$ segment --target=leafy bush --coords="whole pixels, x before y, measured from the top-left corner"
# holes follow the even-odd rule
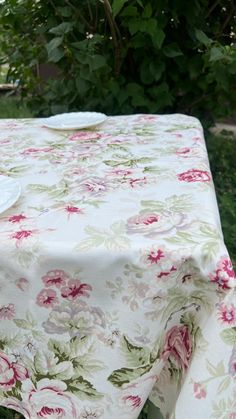
[[[209,118],[224,114],[236,103],[234,94],[236,69],[235,20],[235,4],[229,0],[208,1],[203,0],[112,0],[66,0],[7,0],[1,5],[2,49],[5,58],[10,64],[9,78],[19,80],[23,93],[40,116],[71,110],[99,110],[111,114],[121,114],[139,112],[183,112]],[[57,67],[57,78],[45,83],[41,82],[36,68],[42,63],[51,63]]]

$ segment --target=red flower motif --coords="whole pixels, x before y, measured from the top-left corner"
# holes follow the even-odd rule
[[[178,149],[176,152],[176,154],[183,157],[188,157],[186,156],[190,153],[191,149],[186,147],[185,147]]]
[[[79,208],[75,206],[69,206],[69,205],[65,207],[65,210],[69,213],[78,213],[76,214],[80,213],[80,214],[84,212]]]
[[[157,275],[157,278],[162,278],[164,276],[169,276],[171,273],[172,272],[176,271],[178,269],[174,266],[173,265],[169,271],[161,271],[160,274]]]
[[[92,287],[90,285],[83,283],[80,282],[80,280],[71,280],[68,282],[68,286],[62,288],[61,291],[61,296],[70,300],[74,300],[80,296],[84,296],[89,297],[89,295],[88,291],[92,291]]]
[[[158,249],[157,251],[152,251],[148,254],[147,259],[151,264],[157,264],[160,259],[163,258],[164,258],[164,254],[162,250]]]
[[[56,304],[58,303],[58,299],[54,290],[48,289],[44,289],[38,294],[37,299],[37,304],[40,306],[48,308],[48,307],[52,307]]]
[[[8,220],[8,221],[12,223],[16,223],[20,222],[25,219],[27,218],[24,215],[20,214],[18,215],[14,215],[9,217]]]
[[[137,396],[131,395],[127,396],[125,396],[124,395],[123,400],[132,407],[135,408],[139,408],[141,406],[142,402],[141,398],[139,397],[141,396],[135,395]]]
[[[46,275],[42,277],[42,280],[47,288],[48,287],[55,285],[58,288],[65,285],[67,280],[70,278],[68,274],[63,270],[61,270],[57,269],[59,270],[54,270],[48,271]]]
[[[32,236],[33,232],[32,230],[20,230],[16,232],[12,235],[12,238],[19,240],[21,240],[28,237]]]
[[[232,287],[230,286],[235,286],[235,283],[236,279],[232,264],[230,260],[226,257],[222,257],[218,264],[217,263],[217,268],[214,274],[209,275],[211,282],[217,283],[222,289],[229,289]]]
[[[207,182],[211,181],[211,177],[209,173],[209,172],[201,170],[196,169],[192,169],[185,172],[178,174],[177,176],[180,181],[191,182]]]

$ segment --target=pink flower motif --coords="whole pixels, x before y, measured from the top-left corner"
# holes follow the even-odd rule
[[[11,237],[17,240],[21,240],[25,238],[27,238],[31,236],[32,236],[33,232],[32,230],[20,230],[16,232],[11,236]]]
[[[69,205],[65,207],[65,210],[69,213],[71,214],[72,213],[82,214],[83,212],[81,209],[75,206],[69,206]]]
[[[65,285],[67,280],[71,279],[70,278],[68,274],[63,270],[61,270],[57,269],[59,270],[54,270],[48,271],[46,275],[42,277],[42,280],[47,288],[48,287],[55,285],[58,288]]]
[[[21,221],[26,219],[26,217],[22,214],[18,214],[20,215],[14,215],[9,217],[8,220],[8,221],[12,223],[16,223],[21,222]]]
[[[0,319],[3,320],[12,320],[15,316],[15,308],[14,304],[9,304],[5,306],[0,306]]]
[[[38,294],[37,299],[37,303],[38,305],[46,308],[50,308],[53,307],[59,302],[55,291],[50,289],[44,289]]]
[[[69,140],[74,141],[80,140],[81,141],[88,141],[97,139],[101,138],[101,134],[97,132],[89,131],[79,131],[69,137]]]
[[[206,398],[206,390],[201,383],[195,382],[194,383],[193,387],[194,393],[195,398],[199,399]]]
[[[72,301],[76,299],[80,296],[90,297],[88,291],[92,291],[92,287],[90,285],[83,283],[80,282],[80,280],[69,280],[68,285],[68,286],[62,288],[61,291],[61,295],[62,297]]]
[[[0,353],[0,388],[4,391],[8,391],[12,389],[15,385],[17,380],[18,381],[22,381],[28,378],[29,376],[27,369],[20,364],[15,362],[11,362],[5,353],[1,352]]]
[[[230,289],[230,288],[235,286],[236,278],[231,261],[226,257],[222,257],[220,261],[218,262],[217,267],[214,274],[209,275],[211,282],[217,283],[222,289]]]
[[[191,182],[207,182],[211,181],[211,177],[209,173],[209,172],[201,170],[196,169],[192,169],[185,172],[178,174],[177,176],[180,181]]]
[[[230,325],[236,324],[236,309],[234,305],[232,304],[229,306],[228,306],[223,303],[220,305],[219,312],[219,319],[223,322],[221,323],[226,323]]]
[[[163,359],[166,360],[171,359],[171,361],[176,361],[178,367],[179,367],[183,370],[187,370],[191,359],[192,351],[192,342],[190,333],[188,328],[185,324],[184,326],[174,326],[168,331],[166,335],[164,348],[162,354]]]
[[[147,184],[147,180],[146,177],[144,177],[142,178],[131,179],[130,178],[129,183],[132,188],[134,188],[138,186],[143,186]]]
[[[151,263],[151,265],[156,264],[160,261],[160,259],[165,257],[163,251],[159,249],[158,250],[154,250],[150,251],[150,252],[147,256],[147,261]]]
[[[190,154],[191,149],[187,147],[183,147],[183,148],[178,149],[176,152],[177,155],[183,157],[188,157],[189,152]]]
[[[15,281],[16,286],[22,291],[24,292],[28,290],[29,288],[29,281],[27,279],[23,278],[19,278],[19,279]]]
[[[231,411],[229,418],[230,419],[236,419],[236,411],[232,412]]]
[[[156,223],[160,220],[160,216],[156,214],[152,213],[148,213],[150,214],[140,215],[138,215],[130,218],[129,220],[129,224],[139,226],[146,226],[151,225]]]
[[[140,396],[136,395],[127,395],[129,396],[125,396],[122,398],[125,402],[127,404],[134,409],[139,408],[142,404],[142,400]]]

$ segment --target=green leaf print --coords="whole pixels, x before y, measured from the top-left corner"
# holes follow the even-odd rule
[[[222,331],[220,334],[221,337],[224,342],[229,345],[235,345],[236,343],[236,327],[232,327]]]
[[[109,381],[116,387],[120,387],[131,382],[132,381],[142,376],[151,370],[152,366],[153,365],[149,364],[142,367],[136,368],[124,368],[118,369],[112,372],[112,374],[108,377],[108,381]]]
[[[76,395],[79,399],[84,400],[88,399],[95,400],[99,399],[103,397],[103,394],[98,392],[92,384],[81,376],[74,380],[72,381],[74,382],[69,382],[68,385],[68,391]]]
[[[207,368],[207,369],[211,376],[216,378],[221,376],[225,374],[225,368],[223,362],[224,361],[220,361],[215,367],[208,359],[206,364]]]
[[[150,361],[150,351],[148,348],[136,346],[129,341],[126,336],[123,336],[122,340],[121,341],[121,349],[124,355],[128,365],[132,367],[139,367],[148,364]]]

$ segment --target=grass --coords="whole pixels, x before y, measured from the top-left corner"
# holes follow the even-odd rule
[[[236,265],[236,186],[236,167],[235,163],[236,149],[236,139],[229,133],[224,133],[221,135],[206,134],[206,140],[211,168],[214,180],[221,218],[222,227],[227,247],[235,267]],[[27,118],[32,116],[31,112],[27,108],[25,104],[16,97],[0,97],[0,118]],[[20,419],[23,417],[13,411],[0,407],[0,419]],[[145,419],[145,415],[143,412],[140,418]]]

